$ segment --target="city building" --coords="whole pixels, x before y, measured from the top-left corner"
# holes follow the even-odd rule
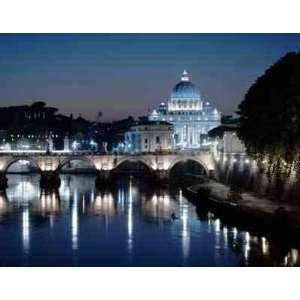
[[[172,123],[174,126],[175,135],[174,136],[176,148],[183,149],[190,149],[199,148],[208,144],[207,136],[208,131],[220,125],[221,116],[220,112],[207,101],[203,101],[198,88],[191,82],[189,74],[184,70],[180,82],[175,85],[167,102],[162,102],[157,110],[155,109],[149,116],[149,121],[166,121]]]
[[[214,142],[212,143],[217,146],[216,147],[215,151],[220,152],[226,154],[236,154],[245,155],[246,153],[246,149],[244,143],[238,138],[237,133],[238,124],[233,122],[230,124],[223,124],[213,129],[209,132],[209,139]]]
[[[129,131],[125,133],[125,142],[120,145],[122,149],[121,150],[127,153],[143,153],[166,152],[171,152],[174,148],[174,132],[173,125],[167,122],[163,121],[145,121],[143,122],[139,122],[134,126],[131,127]]]

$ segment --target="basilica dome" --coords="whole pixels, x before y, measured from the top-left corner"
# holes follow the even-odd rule
[[[176,84],[172,91],[170,99],[172,101],[186,101],[195,100],[200,101],[201,99],[200,92],[198,88],[191,82],[188,74],[185,70],[182,75],[181,80],[180,82]]]

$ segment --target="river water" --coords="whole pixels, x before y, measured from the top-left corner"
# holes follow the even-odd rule
[[[40,191],[38,181],[40,177],[33,175],[8,175],[9,186],[5,193],[0,194],[0,266],[7,266],[292,266],[299,265],[299,249],[259,234],[243,230],[233,226],[228,226],[212,213],[197,208],[183,197],[181,190],[155,189],[140,181],[129,179],[121,181],[111,190],[97,191],[94,183],[96,178],[86,175],[61,175],[62,183],[58,192],[47,193]]]

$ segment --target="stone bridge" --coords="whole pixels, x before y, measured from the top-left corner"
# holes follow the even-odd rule
[[[19,161],[26,161],[37,168],[41,175],[41,185],[46,185],[54,183],[54,185],[58,184],[59,178],[58,174],[63,167],[70,162],[76,160],[81,160],[88,163],[93,168],[97,171],[99,179],[104,180],[108,179],[111,172],[123,163],[128,161],[131,162],[140,162],[149,168],[149,170],[157,176],[157,178],[163,180],[168,178],[171,170],[177,163],[189,160],[197,162],[204,168],[206,175],[210,177],[213,175],[215,168],[213,157],[210,151],[199,151],[183,152],[164,154],[144,154],[132,155],[128,154],[118,155],[81,153],[63,152],[56,151],[55,153],[37,153],[33,152],[29,153],[24,152],[20,153],[16,152],[12,153],[0,153],[0,187],[6,187],[7,183],[6,174],[9,167],[13,164]]]

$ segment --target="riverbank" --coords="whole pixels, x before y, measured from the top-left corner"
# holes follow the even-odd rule
[[[245,192],[239,193],[233,193],[230,191],[230,187],[216,181],[210,180],[209,182],[183,187],[183,192],[186,197],[197,206],[206,207],[224,218],[228,223],[235,222],[246,225],[251,224],[251,227],[258,227],[273,232],[279,233],[288,230],[289,233],[300,233],[300,206],[290,204],[282,202],[274,202],[268,199],[260,197],[250,193]]]

